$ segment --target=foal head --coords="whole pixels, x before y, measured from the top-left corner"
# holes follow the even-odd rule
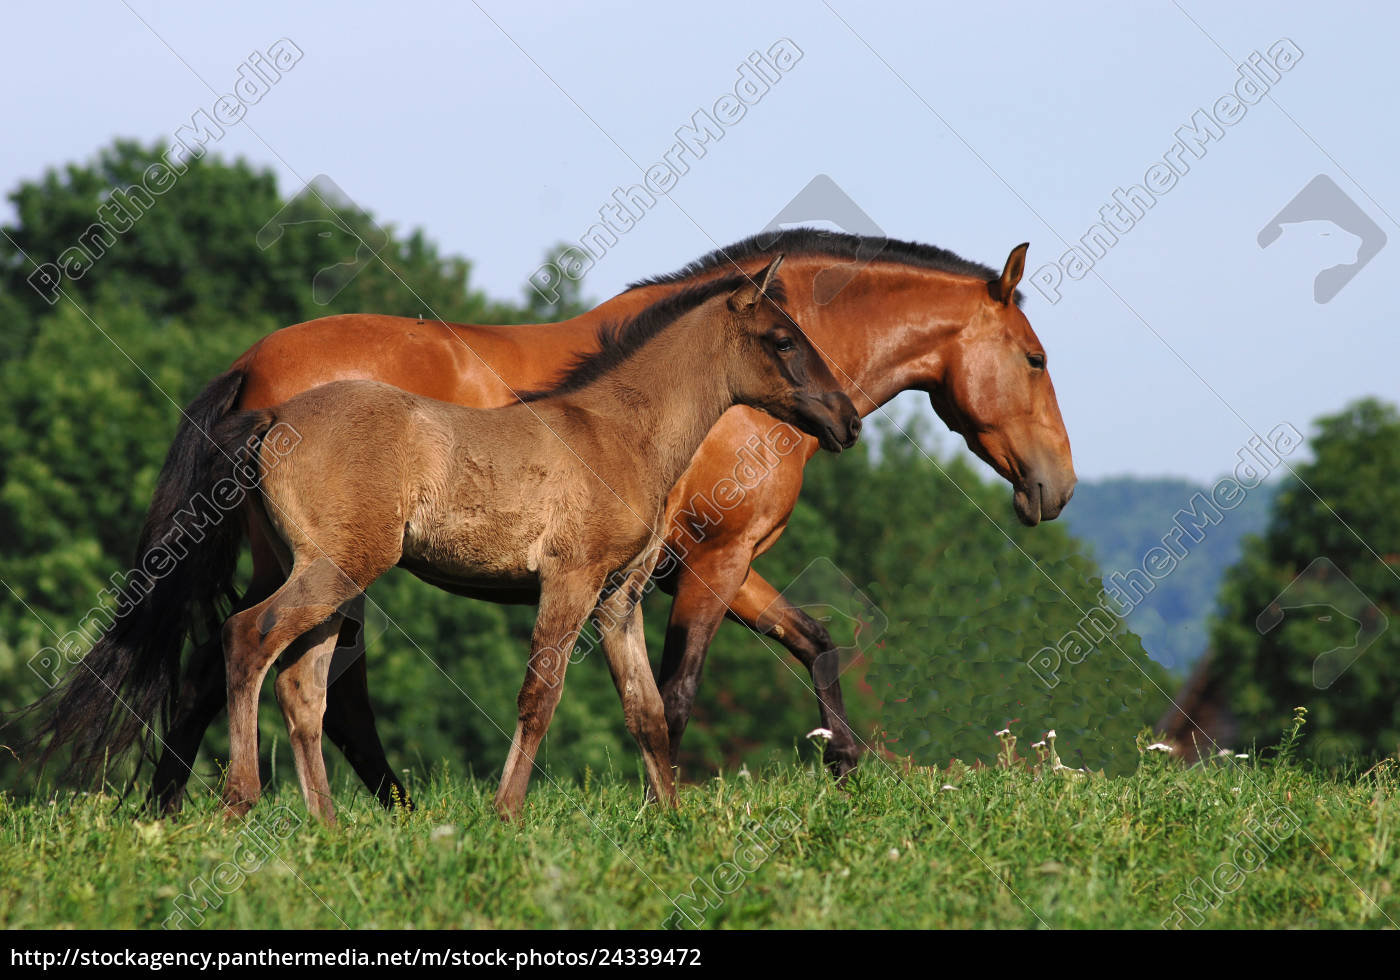
[[[779,304],[782,294],[776,271],[782,261],[781,254],[764,269],[722,299],[732,353],[727,371],[730,390],[738,402],[758,408],[818,439],[823,449],[837,452],[854,444],[862,426],[861,418],[819,352]]]
[[[973,313],[945,353],[942,383],[930,393],[933,407],[950,429],[963,436],[969,448],[1014,486],[1013,502],[1019,521],[1028,526],[1057,517],[1072,495],[1076,482],[1070,446],[1049,373],[1044,349],[1015,300],[1028,246],[1024,244],[1013,249],[1000,276],[990,279],[978,294]]]

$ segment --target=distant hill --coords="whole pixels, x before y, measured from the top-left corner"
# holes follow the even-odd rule
[[[1191,543],[1189,553],[1128,616],[1127,620],[1154,659],[1179,675],[1187,670],[1205,650],[1207,619],[1213,611],[1223,571],[1238,558],[1243,536],[1263,532],[1278,483],[1272,480],[1251,491],[1239,506],[1223,513],[1220,523],[1206,528],[1202,541]],[[1089,543],[1106,579],[1113,573],[1143,568],[1144,556],[1175,528],[1176,514],[1198,493],[1209,495],[1210,487],[1175,478],[1121,478],[1081,481],[1062,518],[1074,535]]]

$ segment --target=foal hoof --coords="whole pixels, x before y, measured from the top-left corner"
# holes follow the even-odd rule
[[[224,815],[230,822],[246,818],[254,803],[244,798],[231,798],[225,797],[222,802]]]

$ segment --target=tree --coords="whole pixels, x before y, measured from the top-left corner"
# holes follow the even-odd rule
[[[1252,492],[1226,519],[1211,529],[1180,562],[1127,616],[1128,625],[1139,635],[1152,658],[1176,672],[1184,672],[1205,652],[1207,628],[1225,569],[1239,557],[1242,537],[1264,530],[1275,483],[1269,481]],[[1184,479],[1122,477],[1082,482],[1064,518],[1073,535],[1093,544],[1093,556],[1105,573],[1141,567],[1144,555],[1159,544],[1173,514],[1199,493],[1210,494],[1210,488]]]
[[[1400,579],[1398,575],[1400,530],[1400,417],[1392,405],[1366,398],[1316,422],[1312,461],[1299,466],[1277,495],[1265,535],[1248,539],[1242,559],[1228,571],[1221,593],[1221,614],[1213,628],[1214,671],[1246,739],[1274,741],[1298,705],[1307,708],[1309,738],[1302,750],[1316,760],[1333,762],[1347,756],[1372,757],[1395,751],[1400,744]]]
[[[370,214],[316,181],[284,203],[272,172],[208,155],[188,160],[184,174],[154,183],[147,173],[162,166],[161,147],[120,140],[99,152],[91,163],[50,170],[40,180],[23,183],[9,195],[19,219],[0,239],[0,313],[8,313],[0,346],[11,355],[23,352],[40,320],[64,296],[84,308],[107,302],[137,306],[158,326],[175,317],[189,324],[263,317],[280,326],[339,312],[375,312],[435,316],[458,322],[515,322],[524,311],[491,301],[469,287],[470,264],[462,258],[444,258],[420,231],[401,237],[377,225]],[[46,263],[58,271],[56,287],[34,274]],[[143,189],[166,185],[157,196]]]

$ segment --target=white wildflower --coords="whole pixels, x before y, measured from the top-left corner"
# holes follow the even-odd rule
[[[1158,742],[1147,746],[1146,751],[1167,752],[1169,753],[1173,751],[1173,747],[1166,743]]]
[[[808,732],[805,737],[809,739],[819,739],[829,741],[835,736],[831,729],[819,727]]]

